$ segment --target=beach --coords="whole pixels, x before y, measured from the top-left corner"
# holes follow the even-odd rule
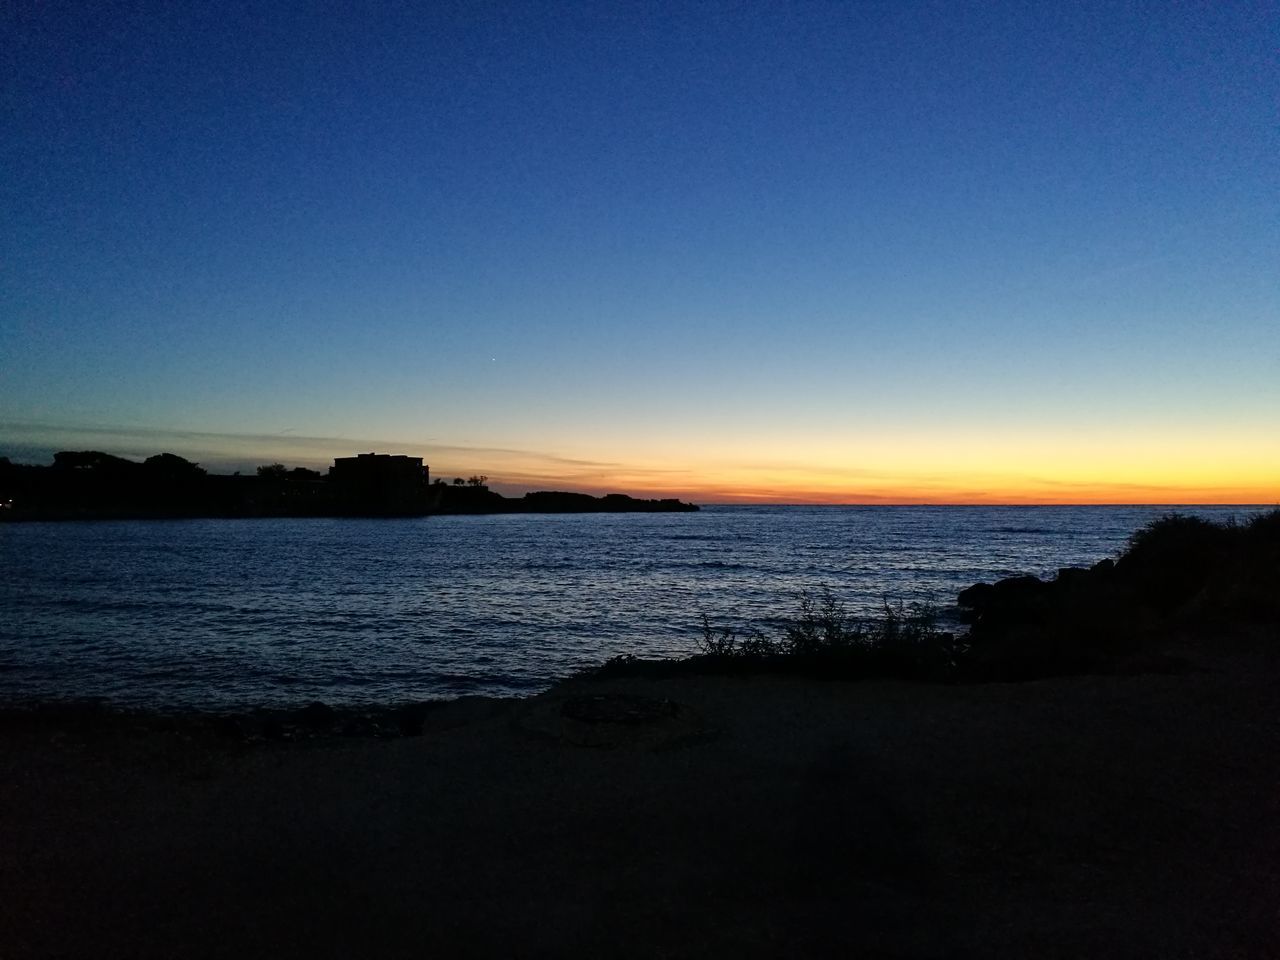
[[[0,943],[4,957],[492,956],[1247,957],[1280,956],[1280,691],[1274,659],[1242,653],[1195,657],[1175,673],[1074,677],[1013,684],[840,683],[752,676],[570,681],[529,699],[464,698],[426,711],[419,736],[344,736],[336,727],[264,738],[193,717],[9,711],[2,720]]]

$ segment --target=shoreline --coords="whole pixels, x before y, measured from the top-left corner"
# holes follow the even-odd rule
[[[108,698],[45,697],[0,702],[0,738],[22,730],[54,731],[67,736],[174,735],[189,741],[237,746],[395,740],[422,736],[440,718],[451,713],[504,713],[542,699],[557,699],[581,689],[676,684],[742,685],[779,683],[854,691],[861,687],[889,684],[901,687],[907,700],[915,690],[922,699],[936,692],[1031,686],[1058,681],[1115,681],[1212,673],[1223,664],[1234,665],[1246,660],[1263,664],[1264,672],[1273,668],[1272,654],[1256,635],[1222,652],[1177,644],[1093,669],[1048,676],[936,680],[878,676],[822,676],[802,667],[706,665],[700,655],[678,658],[609,661],[550,682],[545,688],[513,695],[467,694],[423,700],[374,700],[358,703],[332,703],[316,700],[232,707],[167,705],[151,706],[113,702]],[[1280,674],[1280,660],[1273,661]]]
[[[1087,566],[1061,566],[1051,578],[1023,575],[972,584],[959,591],[953,607],[884,602],[878,614],[852,613],[829,591],[801,594],[799,615],[772,623],[769,635],[749,622],[744,626],[714,624],[704,616],[702,637],[692,654],[677,659],[647,659],[623,653],[585,670],[599,677],[639,673],[653,677],[693,673],[808,675],[846,680],[895,679],[938,684],[1029,680],[1059,675],[1180,672],[1191,668],[1186,658],[1167,648],[1170,637],[1192,646],[1198,637],[1209,651],[1219,640],[1262,639],[1280,619],[1280,600],[1274,590],[1280,569],[1280,510],[1273,510],[1242,523],[1179,515],[1163,517],[1132,533],[1123,552]],[[103,685],[86,683],[68,697],[30,695],[0,703],[0,709],[59,710],[66,714],[115,712],[183,715],[228,728],[260,729],[270,738],[283,727],[312,733],[339,727],[353,735],[399,730],[412,735],[424,713],[452,697],[431,691],[432,700],[355,700],[340,696],[336,705],[320,701],[288,694],[260,703],[175,702],[150,707],[82,693]],[[554,674],[519,692],[527,697],[560,682]],[[486,685],[501,696],[505,685]]]
[[[155,707],[122,705],[103,699],[64,699],[48,698],[0,703],[0,735],[15,729],[45,727],[90,732],[94,730],[175,733],[194,738],[245,743],[290,742],[335,739],[390,739],[420,735],[429,715],[461,703],[510,704],[549,694],[554,687],[523,697],[468,695],[434,700],[335,705],[313,700],[293,706],[263,706],[232,709],[163,706]]]
[[[710,666],[701,665],[701,654],[678,658],[639,658],[607,661],[564,677],[550,680],[544,687],[521,694],[464,694],[420,700],[396,699],[330,703],[316,699],[234,706],[147,705],[114,701],[108,697],[44,696],[0,701],[0,733],[15,725],[48,723],[75,726],[135,727],[141,729],[174,729],[249,742],[353,738],[385,739],[419,735],[426,718],[455,704],[519,704],[581,685],[617,683],[657,683],[683,680],[732,683],[771,680],[852,687],[877,683],[899,683],[905,688],[959,688],[1026,683],[1075,677],[1121,677],[1175,675],[1205,671],[1203,656],[1187,651],[1172,653],[1153,651],[1145,655],[1099,668],[1047,677],[1003,679],[979,678],[938,680],[885,677],[820,676],[804,668]]]
[[[1144,527],[1117,561],[976,585],[960,595],[972,627],[962,644],[923,614],[891,610],[871,624],[847,616],[835,598],[811,598],[776,640],[707,628],[700,655],[680,661],[617,660],[526,697],[231,712],[122,710],[79,700],[0,712],[0,951],[7,957],[531,956],[700,957],[1123,958],[1150,956],[1263,959],[1280,955],[1280,650],[1275,579],[1280,570],[1280,510],[1240,526],[1175,517]]]
[[[1179,675],[1081,676],[1016,683],[932,685],[879,681],[841,683],[768,676],[572,679],[529,699],[463,698],[427,711],[420,736],[241,741],[213,731],[124,719],[78,729],[0,723],[0,833],[8,855],[0,861],[0,940],[9,958],[59,955],[236,957],[382,955],[697,957],[847,956],[988,957],[1274,956],[1280,947],[1280,834],[1273,812],[1280,785],[1280,672],[1274,656],[1213,657],[1205,671]]]

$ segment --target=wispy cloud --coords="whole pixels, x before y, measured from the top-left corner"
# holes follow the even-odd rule
[[[802,462],[775,458],[753,462],[740,459],[667,465],[565,456],[555,451],[384,438],[299,435],[292,427],[277,433],[244,433],[178,430],[139,426],[79,425],[0,420],[0,454],[19,460],[48,463],[58,449],[97,449],[138,460],[162,451],[180,454],[217,472],[244,470],[275,461],[324,468],[334,457],[372,450],[422,456],[437,477],[486,473],[495,489],[512,495],[535,489],[563,489],[594,493],[623,492],[649,496],[677,496],[702,502],[776,503],[1264,503],[1276,500],[1275,490],[1206,483],[1145,483],[1123,479],[1066,479],[1012,472],[899,470]]]
[[[541,483],[556,474],[569,477],[592,473],[635,472],[621,462],[569,457],[550,452],[517,448],[437,443],[430,439],[397,439],[297,434],[292,427],[277,433],[245,433],[179,430],[140,426],[75,425],[22,421],[0,421],[0,452],[45,462],[58,450],[88,446],[121,456],[149,456],[161,450],[178,453],[217,469],[241,469],[282,457],[319,466],[336,456],[367,450],[421,455],[430,462],[443,462],[444,471],[501,472],[501,481],[508,484]],[[664,471],[638,471],[656,478]]]

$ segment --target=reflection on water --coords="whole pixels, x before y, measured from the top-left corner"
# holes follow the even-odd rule
[[[537,691],[555,678],[615,654],[682,655],[694,649],[702,612],[720,624],[773,623],[794,611],[799,590],[828,586],[857,611],[870,612],[885,598],[950,605],[959,589],[977,581],[1089,563],[1117,552],[1132,531],[1171,507],[711,507],[695,514],[523,515],[386,520],[274,520],[110,522],[0,525],[0,700],[63,696],[99,696],[138,705],[232,706],[321,699],[333,703]],[[1182,508],[1208,516],[1246,515],[1248,508]]]

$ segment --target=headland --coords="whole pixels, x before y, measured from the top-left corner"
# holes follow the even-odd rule
[[[260,466],[252,475],[211,475],[197,464],[166,452],[140,462],[96,451],[57,452],[51,465],[16,464],[0,456],[0,521],[58,520],[289,517],[413,517],[440,514],[677,512],[698,511],[698,506],[673,499],[642,499],[619,493],[601,496],[559,491],[530,492],[521,497],[506,497],[488,488],[485,476],[432,480],[428,466],[418,457],[373,453],[337,458],[328,472],[276,464]]]

